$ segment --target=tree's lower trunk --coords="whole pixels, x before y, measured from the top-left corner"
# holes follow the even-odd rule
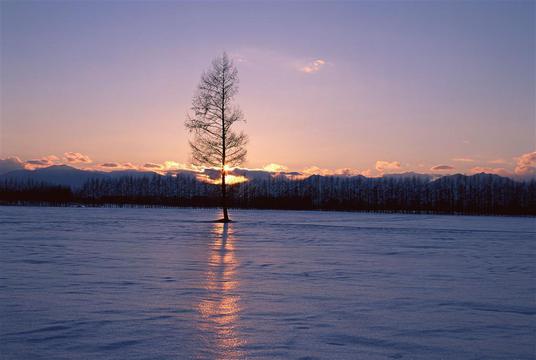
[[[229,222],[230,220],[228,215],[227,202],[226,186],[225,179],[225,171],[226,170],[222,169],[221,174],[221,184],[222,198],[223,222]]]

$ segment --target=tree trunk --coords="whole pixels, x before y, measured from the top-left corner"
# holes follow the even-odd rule
[[[223,222],[229,222],[230,220],[228,216],[226,189],[225,176],[225,169],[222,168],[221,175],[221,184],[222,198]]]

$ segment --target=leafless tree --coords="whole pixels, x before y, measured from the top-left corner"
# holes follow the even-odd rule
[[[221,194],[223,214],[223,222],[230,221],[228,216],[226,186],[225,178],[227,167],[235,167],[244,162],[247,152],[245,147],[248,140],[246,135],[242,132],[236,132],[231,128],[236,122],[245,121],[243,114],[239,107],[233,104],[233,100],[238,91],[238,70],[226,53],[222,55],[214,59],[211,68],[202,74],[200,82],[192,101],[191,113],[187,115],[185,125],[194,138],[189,142],[192,152],[193,163],[200,166],[217,167],[221,169]]]

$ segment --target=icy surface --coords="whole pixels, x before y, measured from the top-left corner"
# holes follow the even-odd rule
[[[219,217],[216,210],[0,207],[0,359],[229,359],[256,358],[306,359],[534,359],[536,322],[535,285],[535,218],[365,214],[332,212],[231,211],[237,222],[226,226],[205,221]]]

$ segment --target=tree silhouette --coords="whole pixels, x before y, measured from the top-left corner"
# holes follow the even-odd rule
[[[227,207],[227,192],[225,178],[227,167],[237,166],[244,162],[246,155],[247,136],[242,132],[237,133],[231,129],[234,123],[245,120],[243,114],[238,106],[233,104],[233,100],[238,91],[238,69],[224,52],[222,55],[214,59],[211,68],[202,74],[200,82],[192,101],[192,115],[188,114],[185,124],[186,128],[195,136],[189,141],[192,152],[193,163],[200,166],[217,167],[221,169],[221,204],[223,211],[223,222],[230,222]]]

